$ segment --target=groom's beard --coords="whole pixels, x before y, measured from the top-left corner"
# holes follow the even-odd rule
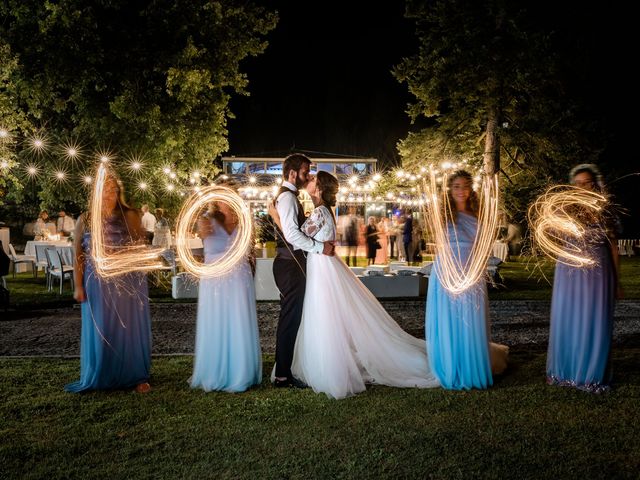
[[[298,177],[296,177],[295,185],[298,190],[303,189],[307,186],[308,182],[309,181],[303,181]]]

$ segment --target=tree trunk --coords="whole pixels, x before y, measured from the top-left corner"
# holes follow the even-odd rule
[[[498,131],[498,115],[497,110],[494,108],[489,111],[489,115],[485,135],[485,147],[483,157],[483,165],[485,174],[492,175],[498,172],[500,168],[500,147]]]

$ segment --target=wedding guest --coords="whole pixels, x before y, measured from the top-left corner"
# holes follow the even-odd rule
[[[211,391],[241,392],[261,382],[262,374],[262,365],[257,318],[255,288],[251,265],[252,260],[253,248],[247,255],[246,260],[238,264],[233,271],[225,275],[213,278],[202,278],[199,285],[195,351],[193,372],[190,382],[191,387]],[[205,263],[214,263],[230,253],[230,248],[238,234],[238,218],[226,202],[215,202],[208,214],[198,220],[198,232],[204,243]]]
[[[406,222],[406,219],[404,215],[400,215],[396,221],[397,242],[398,250],[398,261],[407,261],[406,251],[404,245],[404,226]]]
[[[114,278],[102,278],[96,271],[92,255],[90,223],[93,216],[98,216],[103,225],[105,249],[112,255],[116,255],[128,246],[145,242],[139,212],[127,205],[122,184],[113,172],[109,171],[102,191],[102,211],[90,211],[81,215],[76,223],[74,235],[76,257],[74,275],[75,290],[74,297],[81,305],[80,380],[65,386],[67,392],[81,392],[89,390],[132,389],[142,394],[150,391],[151,341],[150,317],[146,276],[138,272],[125,273]]]
[[[350,207],[344,221],[344,238],[347,246],[346,265],[357,266],[358,231],[359,232],[358,218],[354,207]]]
[[[378,231],[376,225],[376,217],[370,216],[368,219],[368,224],[366,228],[365,234],[365,238],[367,254],[367,265],[373,265],[375,262],[376,252],[380,245],[378,239]]]
[[[405,213],[405,221],[402,227],[402,235],[405,257],[409,265],[413,263],[413,250],[412,246],[413,242],[413,216],[411,210],[407,209]]]
[[[141,208],[143,214],[142,217],[142,227],[145,233],[146,244],[152,244],[155,228],[156,218],[153,214],[149,212],[149,206],[145,203]]]
[[[388,261],[388,253],[389,233],[390,229],[389,222],[389,218],[385,216],[380,221],[377,225],[378,235],[378,239],[380,247],[376,252],[375,264],[386,264]]]
[[[476,388],[483,389],[492,385],[493,381],[492,371],[498,374],[506,368],[507,347],[489,343],[488,306],[488,298],[486,282],[484,278],[460,294],[449,293],[442,284],[439,276],[445,273],[438,253],[429,282],[426,310],[426,336],[431,368],[444,388],[458,390]],[[478,227],[478,197],[472,189],[472,176],[467,172],[462,170],[454,173],[448,179],[447,185],[451,215],[443,215],[448,218],[446,227],[448,231],[451,250],[461,265],[465,265],[470,255]]]
[[[399,251],[397,257],[395,252],[396,248],[396,244],[398,236],[398,230],[397,219],[396,217],[392,217],[391,221],[387,222],[389,235],[388,236],[390,249],[389,254],[390,258],[399,258]]]
[[[613,216],[605,211],[595,216],[576,210],[576,214],[586,219],[587,229],[584,235],[583,249],[596,262],[593,266],[580,268],[567,265],[559,257],[555,271],[550,320],[550,330],[547,363],[547,383],[551,385],[569,386],[593,393],[600,393],[609,389],[611,378],[610,359],[615,297],[623,297],[619,282],[619,265]],[[604,194],[604,185],[598,168],[592,164],[581,164],[570,172],[570,182],[577,187]]]
[[[47,224],[49,221],[48,211],[44,210],[40,212],[40,213],[36,221],[34,228],[34,240],[42,240],[46,239],[48,234],[50,233]]]
[[[71,216],[67,215],[64,210],[60,210],[58,216],[56,226],[57,232],[61,235],[66,237],[70,236],[73,231],[75,227],[75,220]]]
[[[158,246],[163,247],[168,250],[171,246],[171,233],[169,221],[164,215],[164,210],[161,208],[155,208],[155,214],[156,220],[153,239],[152,240],[152,246]]]
[[[512,221],[508,223],[507,229],[507,233],[503,241],[509,245],[509,254],[515,256],[520,255],[522,251],[523,243],[522,228],[517,224]]]

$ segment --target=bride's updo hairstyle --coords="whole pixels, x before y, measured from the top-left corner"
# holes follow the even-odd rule
[[[336,177],[324,171],[319,171],[316,176],[317,182],[317,188],[319,188],[321,192],[321,197],[324,205],[328,207],[332,207],[336,205],[336,198],[339,188],[339,183]]]

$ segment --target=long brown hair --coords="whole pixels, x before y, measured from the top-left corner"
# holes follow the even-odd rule
[[[339,188],[339,183],[336,177],[324,171],[319,171],[316,176],[317,180],[317,186],[321,192],[321,197],[324,205],[330,208],[336,205],[337,199],[337,195]]]
[[[462,178],[468,181],[471,188],[473,184],[473,178],[471,174],[465,170],[457,170],[447,178],[447,202],[443,202],[442,209],[443,218],[446,219],[450,218],[454,224],[457,220],[458,213],[452,194],[452,184],[457,179]],[[466,205],[467,209],[472,212],[473,215],[477,217],[479,210],[479,199],[477,194],[472,188]],[[448,209],[448,203],[451,207]]]

